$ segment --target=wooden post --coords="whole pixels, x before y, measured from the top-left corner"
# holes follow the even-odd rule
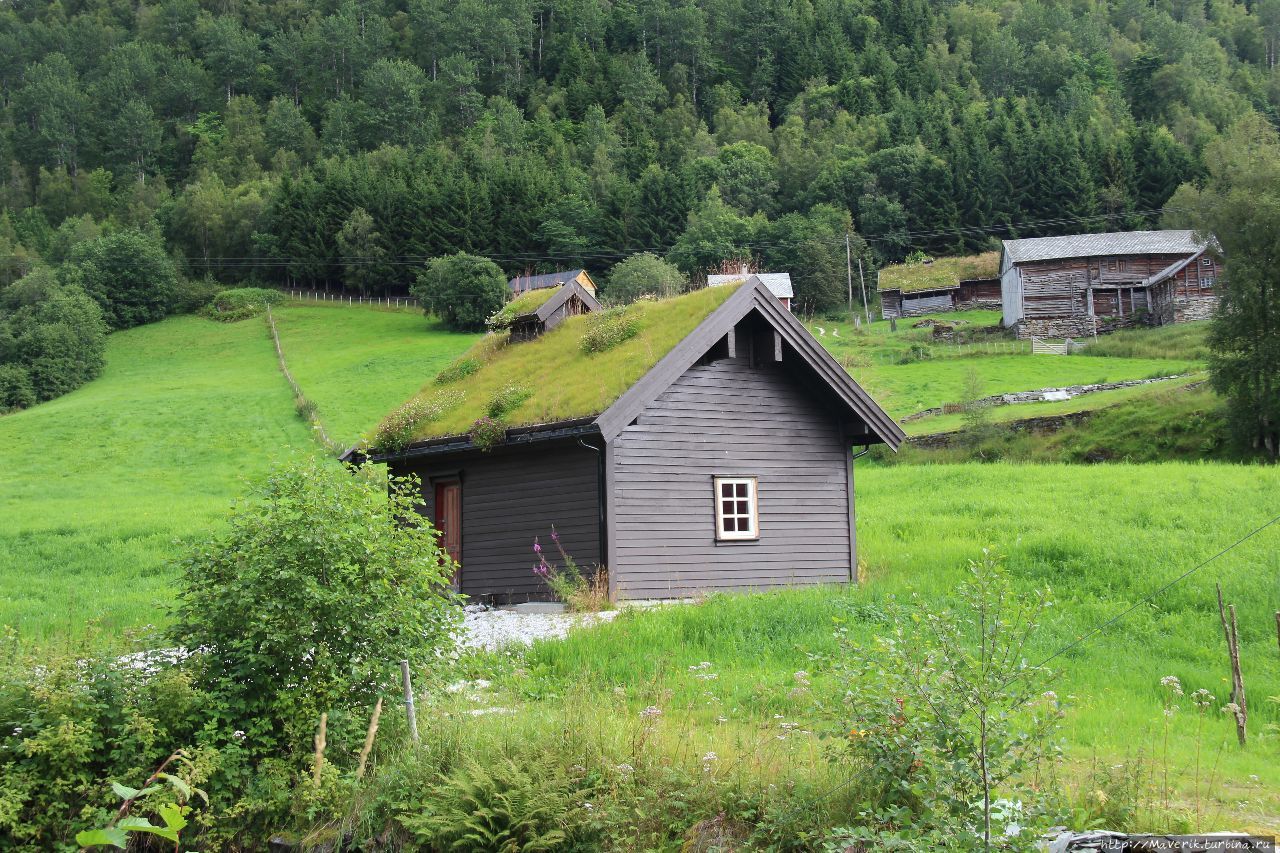
[[[410,668],[407,660],[400,661],[404,699],[409,730],[412,739],[416,744],[419,740],[419,734],[416,719],[416,712],[411,682]]]
[[[1280,610],[1275,613],[1276,628],[1277,630],[1277,638],[1278,646],[1280,646]]]
[[[1235,701],[1239,709],[1236,714],[1237,732],[1240,745],[1245,746],[1247,738],[1247,706],[1240,662],[1238,629],[1234,605],[1228,605],[1228,610],[1230,615],[1231,657],[1233,688],[1235,695]]]
[[[858,264],[861,294],[864,304],[864,312],[867,322],[869,326],[871,322],[869,311],[869,301],[865,285],[865,281],[861,259],[859,257]]]
[[[323,712],[321,716],[318,730],[315,739],[315,752],[313,772],[313,783],[318,787],[321,780],[326,744],[327,722],[327,712]]]
[[[356,778],[361,779],[364,775],[368,759],[374,743],[383,706],[383,698],[379,697],[376,703],[367,733],[365,741],[359,756]]]

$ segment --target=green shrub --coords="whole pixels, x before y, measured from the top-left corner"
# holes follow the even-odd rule
[[[161,238],[133,229],[127,229],[75,245],[68,262],[59,271],[64,282],[82,287],[101,307],[104,318],[112,329],[124,329],[162,319],[170,311],[178,278],[175,266],[167,254]]]
[[[314,459],[275,468],[249,499],[233,508],[226,532],[195,547],[184,563],[172,643],[199,651],[184,664],[196,685],[219,698],[220,738],[241,729],[255,756],[287,755],[310,740],[322,712],[329,712],[333,740],[358,733],[377,696],[387,694],[398,680],[397,660],[427,662],[450,644],[456,614],[448,584],[455,568],[428,521],[415,511],[421,488],[409,480],[392,479],[388,488]]]
[[[210,304],[224,289],[223,285],[210,278],[201,279],[180,279],[175,286],[172,307],[172,314],[187,314],[196,313]]]
[[[461,391],[441,391],[427,398],[414,398],[399,407],[386,418],[375,431],[372,443],[379,449],[395,451],[403,449],[410,443],[419,427],[437,418],[461,404],[466,395]]]
[[[508,383],[499,389],[490,400],[486,410],[489,417],[495,419],[501,419],[514,410],[522,403],[533,395],[533,390],[527,386],[516,383]]]
[[[617,308],[589,316],[588,327],[581,338],[580,347],[584,354],[594,354],[604,352],[635,336],[639,331],[638,321],[623,308]]]
[[[474,358],[466,357],[461,357],[445,367],[435,378],[435,382],[442,385],[456,382],[477,372],[482,365],[480,361]]]
[[[437,314],[451,330],[483,330],[488,319],[503,307],[508,295],[507,280],[500,267],[489,259],[459,252],[452,255],[433,258],[419,275],[411,291],[424,307]]]
[[[0,292],[0,366],[11,365],[0,388],[0,410],[24,407],[63,395],[96,377],[103,369],[107,330],[99,305],[77,286],[60,284],[48,268],[38,268]]]
[[[268,306],[276,305],[284,301],[285,296],[282,292],[271,289],[252,287],[230,289],[219,292],[205,308],[203,313],[210,318],[224,322],[234,322],[261,315],[265,312]]]
[[[28,371],[23,367],[17,364],[0,364],[0,414],[29,407],[36,404],[37,400],[34,389]]]

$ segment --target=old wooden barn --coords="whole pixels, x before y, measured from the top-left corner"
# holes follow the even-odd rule
[[[990,252],[971,256],[929,259],[885,267],[877,275],[877,287],[881,300],[881,314],[884,319],[972,309],[999,309],[1001,305],[998,252]]]
[[[1077,235],[1009,240],[1003,243],[1000,270],[1004,325],[1015,329],[1019,337],[1083,337],[1134,324],[1158,325],[1210,318],[1217,303],[1216,285],[1221,275],[1221,263],[1212,246],[1187,229]]]
[[[850,581],[856,577],[853,449],[883,443],[896,449],[904,436],[897,424],[866,394],[757,277],[740,284],[699,290],[677,298],[634,303],[623,312],[570,317],[536,339],[521,342],[490,334],[459,362],[476,364],[452,382],[432,382],[398,414],[417,413],[411,438],[394,446],[373,447],[366,456],[387,463],[393,475],[416,474],[423,484],[422,511],[434,521],[460,566],[459,590],[480,601],[507,603],[551,598],[544,581],[533,572],[535,535],[547,543],[553,524],[566,548],[582,566],[607,565],[610,593],[616,600],[683,597],[706,592]],[[501,439],[490,447],[475,422],[497,412]]]
[[[517,276],[508,281],[508,287],[513,297],[532,291],[551,288],[557,288],[570,283],[577,283],[590,293],[593,297],[597,295],[597,287],[585,269],[576,269],[542,274]]]

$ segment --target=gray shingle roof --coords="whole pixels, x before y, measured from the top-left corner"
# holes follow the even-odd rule
[[[584,270],[576,269],[574,270],[564,271],[528,276],[519,276],[508,281],[508,285],[513,293],[518,294],[533,290],[560,286],[577,278]]]
[[[1194,230],[1162,230],[1087,234],[1007,240],[1003,242],[1004,253],[1013,263],[1070,258],[1139,254],[1178,254],[1199,252],[1205,244],[1197,239]]]
[[[794,297],[792,282],[788,273],[757,273],[756,275],[776,297],[789,299]],[[746,279],[750,274],[731,274],[729,275],[709,275],[707,279],[707,286],[719,286]]]

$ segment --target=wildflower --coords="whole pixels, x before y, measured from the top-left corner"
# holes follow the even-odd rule
[[[14,728],[12,735],[16,737],[22,735],[23,729],[20,725]]]
[[[1057,696],[1054,691],[1047,691],[1042,694],[1043,698],[1051,702],[1057,702]]]
[[[246,737],[245,731],[241,730],[235,730],[232,735],[233,740],[239,743],[244,741]]]
[[[614,695],[619,698],[624,698],[626,695],[626,690],[621,686],[614,686],[613,691]]]
[[[798,724],[793,722],[785,722],[780,724],[780,728],[784,729],[789,731],[793,729],[798,728]]]
[[[1165,708],[1163,712],[1165,717],[1168,719],[1174,717],[1177,709],[1176,706],[1172,706]]]
[[[803,682],[807,682],[810,676],[805,670],[801,670],[794,673],[794,677],[796,681]]]
[[[594,808],[593,804],[589,802],[584,802],[583,806],[586,811],[592,811]]]
[[[1179,696],[1183,695],[1183,690],[1179,680],[1176,676],[1170,675],[1160,679],[1160,684],[1171,691],[1175,696]]]
[[[535,536],[535,541],[533,546],[533,550],[536,554],[541,555],[542,549],[537,536]]]
[[[850,730],[849,736],[855,740],[860,739],[866,736],[867,730],[860,729],[856,727]]]
[[[725,723],[728,721],[727,717],[723,716],[718,716],[716,720],[718,724],[719,723]]]
[[[1240,706],[1236,703],[1232,702],[1225,705],[1221,708],[1222,713],[1240,714]]]
[[[634,773],[634,767],[628,763],[623,763],[616,765],[615,769],[620,772],[626,774],[630,774]]]
[[[712,751],[708,751],[703,757],[702,760],[704,763],[718,760],[718,757],[716,753]]]
[[[660,708],[651,705],[642,710],[640,714],[642,718],[652,718],[661,716],[662,712]]]
[[[559,538],[558,534],[553,525],[550,537],[554,544],[559,544]]]

